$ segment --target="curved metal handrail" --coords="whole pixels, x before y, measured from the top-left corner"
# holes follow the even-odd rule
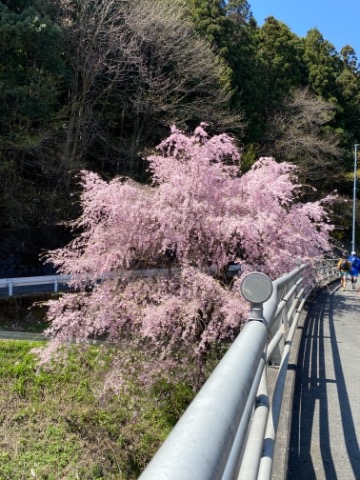
[[[304,272],[311,268],[309,265],[301,265],[272,282],[272,293],[269,299],[263,303],[252,303],[249,319],[234,342],[142,474],[138,480],[231,480],[270,479],[273,465],[274,449],[290,350],[299,317],[310,293],[321,284],[334,278],[336,271],[335,259],[322,259],[313,270],[314,281],[311,286],[304,285]],[[278,363],[279,369],[272,398],[270,401],[266,367],[270,363]]]

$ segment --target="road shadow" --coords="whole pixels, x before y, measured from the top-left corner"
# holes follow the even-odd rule
[[[339,351],[335,328],[334,310],[344,313],[354,311],[354,307],[347,302],[346,292],[339,292],[334,296],[336,289],[324,289],[317,297],[311,307],[304,325],[304,329],[299,349],[294,392],[290,439],[290,444],[286,480],[311,480],[315,479],[342,480],[360,479],[360,460],[359,445],[354,424],[343,368]],[[341,468],[335,468],[333,454],[330,446],[329,409],[327,394],[327,386],[330,382],[336,385],[338,406],[340,412],[341,424],[338,428],[344,431],[345,445],[350,467],[346,465],[347,474],[341,476],[337,475]],[[324,335],[324,322],[328,322],[328,328],[330,336],[331,353],[333,357],[334,379],[327,379],[325,365],[325,346],[324,341],[328,342],[330,338]],[[314,422],[318,423],[320,429],[319,448],[311,450]]]

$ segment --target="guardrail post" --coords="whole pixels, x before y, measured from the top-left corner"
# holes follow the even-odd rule
[[[12,296],[13,294],[13,281],[12,279],[8,279],[8,288],[9,296]]]
[[[299,268],[299,274],[290,281],[281,286],[277,285],[273,296],[265,307],[266,311],[265,317],[269,319],[274,316],[273,322],[271,326],[270,331],[272,337],[282,328],[284,336],[288,326],[288,321],[287,317],[288,311],[288,305],[292,305],[292,300],[296,294],[296,290],[289,299],[287,294],[296,283],[298,279],[302,276],[302,270],[300,270],[301,263],[301,259],[297,258],[295,261],[295,266]],[[280,365],[285,345],[285,340],[283,336],[275,349],[271,355],[270,362],[273,365],[279,366]],[[281,303],[284,303],[281,310],[278,314],[277,311]]]
[[[272,366],[278,366],[280,365],[284,349],[285,344],[284,337],[282,337],[277,346],[273,352],[270,358],[270,362]],[[285,322],[284,321],[284,310],[278,317],[276,321],[272,326],[271,330],[270,330],[272,338],[275,334]]]
[[[54,292],[57,292],[58,290],[58,277],[55,276],[54,281]]]
[[[264,323],[266,323],[263,315],[263,303],[251,303],[250,306],[250,313],[248,319],[248,321],[254,320],[256,321],[260,321]]]

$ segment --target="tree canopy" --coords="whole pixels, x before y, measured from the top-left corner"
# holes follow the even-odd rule
[[[165,135],[170,125],[175,124],[189,132],[202,121],[208,122],[210,133],[224,132],[234,135],[242,148],[244,169],[249,169],[259,156],[275,156],[276,160],[288,160],[304,168],[301,176],[308,185],[318,189],[318,197],[337,188],[345,197],[351,189],[353,146],[360,138],[360,87],[357,55],[351,45],[345,45],[339,53],[316,27],[300,38],[284,23],[271,16],[259,28],[251,12],[251,4],[246,0],[213,1],[189,0],[106,0],[102,1],[26,0],[19,2],[4,1],[0,6],[0,96],[2,107],[0,114],[0,202],[2,228],[31,227],[58,223],[78,216],[76,175],[83,168],[94,171],[109,179],[117,175],[126,175],[146,183],[149,179],[145,163],[141,160]],[[316,109],[320,103],[333,113],[304,131],[304,123],[296,125],[297,119]],[[332,175],[323,183],[319,178],[321,166],[335,163],[340,166],[338,175]],[[308,91],[307,100],[291,105],[301,92]],[[321,145],[316,155],[309,145]],[[305,139],[299,144],[293,140],[303,134]]]

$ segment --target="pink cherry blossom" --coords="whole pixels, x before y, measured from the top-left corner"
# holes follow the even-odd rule
[[[248,306],[240,294],[238,278],[230,282],[224,275],[229,262],[241,262],[244,272],[259,270],[274,278],[293,268],[295,259],[299,256],[304,262],[313,261],[329,248],[329,235],[333,227],[329,224],[327,209],[333,198],[313,203],[301,203],[301,185],[297,184],[296,167],[288,163],[278,163],[272,158],[260,158],[247,173],[240,175],[240,154],[234,139],[226,133],[210,137],[206,131],[206,124],[202,123],[190,137],[173,126],[169,137],[157,147],[157,154],[147,157],[152,180],[151,185],[141,185],[127,178],[118,178],[106,183],[97,174],[87,171],[81,172],[82,193],[81,197],[82,215],[71,225],[82,232],[65,248],[49,252],[48,260],[55,264],[59,272],[72,275],[78,292],[65,294],[60,299],[48,302],[51,325],[48,332],[54,339],[41,353],[44,361],[56,347],[64,342],[101,336],[119,344],[125,340],[137,343],[147,350],[149,362],[140,372],[168,369],[169,362],[193,364],[198,366],[195,382],[197,388],[203,380],[206,355],[210,347],[220,341],[231,341],[246,318]],[[154,276],[133,275],[150,268],[163,269]],[[169,251],[177,257],[173,264],[167,255]]]

